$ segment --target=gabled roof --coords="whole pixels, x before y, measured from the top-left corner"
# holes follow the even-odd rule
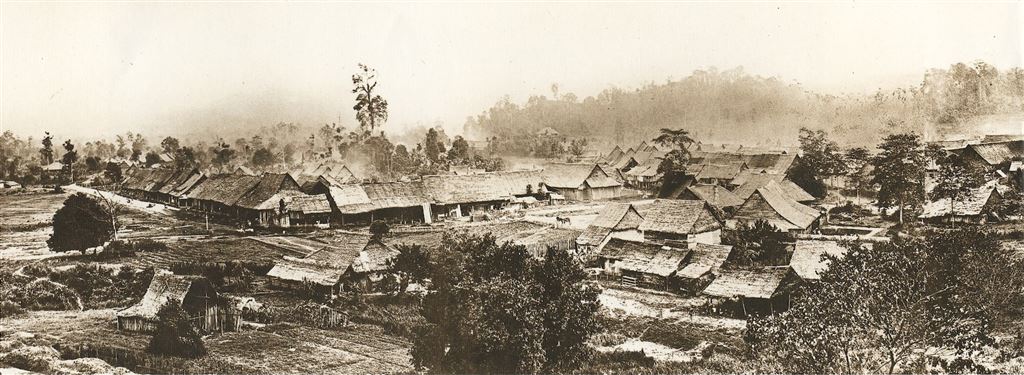
[[[146,319],[155,319],[160,308],[166,301],[173,300],[180,304],[185,298],[194,283],[201,282],[206,283],[209,288],[209,283],[204,277],[188,275],[177,275],[165,270],[160,270],[155,273],[149,286],[145,294],[140,302],[116,313],[117,317],[138,317]]]
[[[240,199],[260,182],[260,177],[254,176],[231,174],[212,175],[198,185],[190,194],[190,198],[198,200],[202,200],[215,202],[230,206],[234,205]]]
[[[1024,140],[1012,141],[992,143],[974,144],[967,146],[981,157],[984,161],[990,165],[995,166],[1009,161],[1015,157],[1024,157]]]
[[[370,241],[359,254],[357,258],[351,263],[351,270],[356,273],[365,273],[385,271],[391,268],[391,262],[398,256],[399,251],[393,247],[378,241]]]
[[[691,257],[688,263],[681,269],[677,273],[677,277],[683,278],[696,279],[701,277],[708,273],[717,274],[722,265],[726,262],[731,252],[733,247],[729,245],[719,245],[699,243],[695,243],[691,249]]]
[[[197,170],[197,171],[189,176],[189,178],[179,184],[171,190],[170,194],[174,196],[184,196],[191,193],[194,189],[197,186],[206,179],[206,175],[202,173]]]
[[[393,182],[383,183],[361,184],[374,209],[395,208],[413,207],[431,203],[431,200],[426,196],[422,182],[414,181],[416,182]]]
[[[614,149],[608,153],[603,159],[605,161],[610,163],[611,162],[616,160],[624,155],[624,153],[617,145],[613,148]]]
[[[560,133],[554,129],[550,127],[544,127],[536,132],[537,135],[545,135],[550,136],[557,135]]]
[[[773,181],[777,182],[782,189],[786,196],[798,202],[807,202],[815,200],[815,198],[790,180],[786,180],[782,174],[764,173],[754,173],[748,174],[744,173],[732,182],[740,185],[733,190],[733,193],[740,198],[746,200],[758,189]]]
[[[820,217],[821,213],[815,209],[804,205],[788,197],[780,185],[774,181],[770,181],[764,186],[757,189],[735,213],[734,218],[753,220],[761,219],[769,222],[782,230],[799,229],[806,229]],[[767,216],[754,206],[759,206],[754,202],[763,202],[785,220],[781,222],[775,215]]]
[[[687,190],[699,199],[707,202],[713,206],[720,208],[739,206],[743,204],[744,200],[740,198],[733,193],[721,186],[716,184],[696,184],[688,187]]]
[[[639,226],[639,230],[646,232],[651,231],[667,233],[688,234],[702,233],[722,228],[720,220],[707,203],[703,201],[687,200],[657,199],[648,207],[643,215],[644,219],[643,223]]]
[[[251,176],[255,176],[256,174],[252,169],[243,165],[240,165],[235,169],[233,173],[238,174],[242,174]]]
[[[584,244],[595,245],[600,244],[613,230],[622,230],[637,229],[642,221],[642,218],[632,205],[624,203],[613,203],[606,206],[590,224],[577,239],[577,243]]]
[[[789,272],[789,267],[766,267],[764,268],[737,270],[724,270],[704,289],[703,294],[711,296],[727,298],[743,297],[748,298],[769,299],[778,293]]]
[[[343,214],[351,214],[367,212],[374,208],[373,204],[366,192],[361,185],[355,184],[342,184],[327,176],[321,176],[317,180],[328,188],[329,198],[335,205],[339,212]]]
[[[666,277],[676,272],[688,254],[689,250],[668,247],[648,242],[642,242],[630,241],[612,237],[604,247],[600,257],[617,260],[616,265],[619,269],[651,274]]]
[[[649,158],[625,173],[627,176],[640,177],[655,177],[659,175],[658,168],[663,160],[663,156],[655,156]]]
[[[998,181],[993,180],[975,189],[964,198],[953,202],[953,213],[957,216],[973,216],[985,214],[985,205],[993,194],[999,194],[997,190]],[[942,217],[950,215],[950,201],[947,197],[927,202],[922,209],[922,213],[919,217],[924,219]]]
[[[745,167],[745,164],[706,164],[697,175],[697,179],[706,179],[729,180],[736,178]]]
[[[539,191],[542,176],[540,171],[529,170],[527,171],[510,171],[490,172],[470,175],[456,176],[451,175],[443,176],[432,175],[423,177],[422,181],[426,194],[439,204],[454,204],[509,200],[514,196],[527,194],[527,185],[535,192]]]
[[[573,189],[582,188],[589,177],[595,174],[595,170],[598,175],[610,178],[595,164],[571,163],[550,163],[543,166],[542,177],[543,181],[548,187],[567,189]]]
[[[233,205],[244,208],[262,210],[276,208],[276,201],[271,202],[271,206],[267,208],[267,202],[272,200],[273,197],[283,191],[288,191],[299,192],[300,188],[296,181],[288,173],[265,173],[261,176],[257,177],[257,183]]]
[[[303,195],[293,196],[289,199],[286,199],[286,206],[289,211],[296,211],[305,214],[329,213],[332,211],[331,206],[326,194],[309,195],[301,194]]]
[[[847,249],[835,241],[817,240],[798,240],[795,245],[793,254],[791,255],[790,265],[798,276],[805,280],[819,280],[821,275],[828,267],[828,262],[822,259],[825,254],[840,258],[846,254]]]
[[[286,256],[283,259],[276,261],[273,267],[267,274],[268,277],[297,282],[309,282],[325,286],[331,286],[337,284],[340,280],[345,271],[344,267],[340,269],[330,264],[310,259],[304,259]]]

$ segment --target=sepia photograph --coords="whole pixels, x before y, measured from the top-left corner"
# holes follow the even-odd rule
[[[0,375],[73,374],[1024,374],[1024,1],[425,1],[0,1]]]

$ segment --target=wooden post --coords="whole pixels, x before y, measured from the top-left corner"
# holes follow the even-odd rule
[[[745,317],[747,317],[747,310],[745,304],[745,299],[744,297],[740,297],[741,304],[744,316]]]

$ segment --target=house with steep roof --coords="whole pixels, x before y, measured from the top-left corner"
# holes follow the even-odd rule
[[[766,221],[783,231],[802,233],[812,231],[819,227],[822,215],[820,211],[802,204],[790,197],[779,183],[773,180],[755,190],[737,210],[730,219],[729,224],[733,226],[740,222],[752,223],[761,220]]]
[[[642,215],[644,219],[638,228],[643,234],[644,240],[678,246],[686,247],[696,243],[717,244],[721,243],[722,217],[705,201],[686,200],[658,199],[643,209]]]
[[[705,201],[717,209],[727,214],[730,214],[745,201],[727,189],[717,184],[696,184],[688,187],[679,197],[681,199]]]
[[[651,242],[644,242],[630,241],[618,238],[611,238],[598,256],[598,260],[604,272],[618,277],[623,285],[636,286],[660,290],[669,290],[671,279],[682,266],[690,251],[685,248],[676,248]]]
[[[643,235],[638,228],[644,219],[631,204],[623,203],[612,203],[604,207],[597,216],[580,235],[576,240],[579,255],[588,257],[592,254],[599,253],[603,246],[612,238],[619,238],[637,241],[643,241]]]
[[[973,144],[969,145],[961,151],[961,155],[969,162],[988,171],[999,170],[1006,170],[1009,166],[1011,161],[1024,159],[1024,140],[1008,140],[1008,141],[984,143]]]
[[[159,309],[166,303],[176,303],[183,309],[195,328],[202,332],[218,332],[238,330],[241,319],[226,300],[219,296],[213,284],[203,276],[176,275],[166,270],[158,270],[154,275],[146,292],[142,299],[134,305],[119,311],[115,315],[118,330],[134,332],[154,332],[157,326]]]
[[[570,163],[550,163],[545,165],[541,174],[545,187],[550,191],[557,192],[569,200],[583,201],[618,198],[622,193],[622,185],[596,164]]]
[[[301,287],[305,285],[311,285],[320,293],[332,297],[346,290],[370,291],[377,287],[382,280],[390,275],[391,262],[399,254],[396,249],[381,241],[373,240],[369,234],[349,232],[338,232],[328,245],[301,258],[287,256],[276,262],[273,268],[267,274],[273,286],[289,288]]]
[[[983,224],[991,220],[996,220],[1000,219],[995,211],[1003,198],[997,180],[993,180],[973,190],[962,199],[952,201],[948,198],[930,199],[922,208],[919,218],[932,223],[946,223],[950,221]]]
[[[795,286],[799,285],[800,280],[788,265],[781,267],[770,267],[743,269],[723,270],[701,293],[709,298],[709,302],[746,317],[749,313],[768,313],[783,312],[789,308],[791,292]]]
[[[458,176],[449,175],[445,176],[428,175],[422,178],[423,188],[427,197],[432,201],[431,211],[435,219],[446,218],[455,218],[472,215],[476,212],[484,212],[501,208],[507,205],[516,198],[530,196],[547,192],[543,186],[543,176],[539,170],[525,170],[523,171],[500,171]]]
[[[676,277],[679,290],[692,294],[697,294],[707,286],[719,273],[722,267],[728,259],[734,247],[729,245],[696,243],[694,246],[690,247],[690,256],[684,261],[685,265],[677,271]]]
[[[821,279],[821,274],[827,270],[830,262],[826,257],[842,258],[847,253],[847,248],[841,245],[837,241],[821,240],[807,240],[801,239],[796,241],[793,253],[790,260],[790,265],[794,272],[804,281],[817,281]]]
[[[279,226],[283,227],[288,226],[287,220],[288,216],[285,210],[285,198],[305,195],[296,181],[288,173],[265,173],[258,177],[254,186],[237,199],[233,205],[236,209],[236,215],[238,219],[251,225],[260,227]]]

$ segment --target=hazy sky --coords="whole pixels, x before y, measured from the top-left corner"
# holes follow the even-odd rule
[[[799,82],[811,89],[834,93],[867,91],[917,83],[926,69],[980,58],[1001,68],[1021,65],[1023,8],[1017,3],[886,4],[861,2],[752,4],[744,3],[547,4],[535,3],[464,4],[370,4],[366,3],[244,4],[159,3],[43,4],[5,2],[0,7],[0,129],[35,135],[46,129],[68,136],[106,135],[138,128],[163,135],[201,127],[255,126],[285,121],[319,124],[342,118],[342,124],[354,125],[350,76],[361,61],[379,70],[380,92],[390,101],[391,126],[398,128],[421,122],[444,121],[449,128],[460,130],[466,116],[475,115],[507,94],[520,103],[532,93],[548,93],[552,82],[582,98],[611,86],[636,87],[646,82],[685,77],[695,69],[717,66],[720,70],[742,65],[747,72]]]

